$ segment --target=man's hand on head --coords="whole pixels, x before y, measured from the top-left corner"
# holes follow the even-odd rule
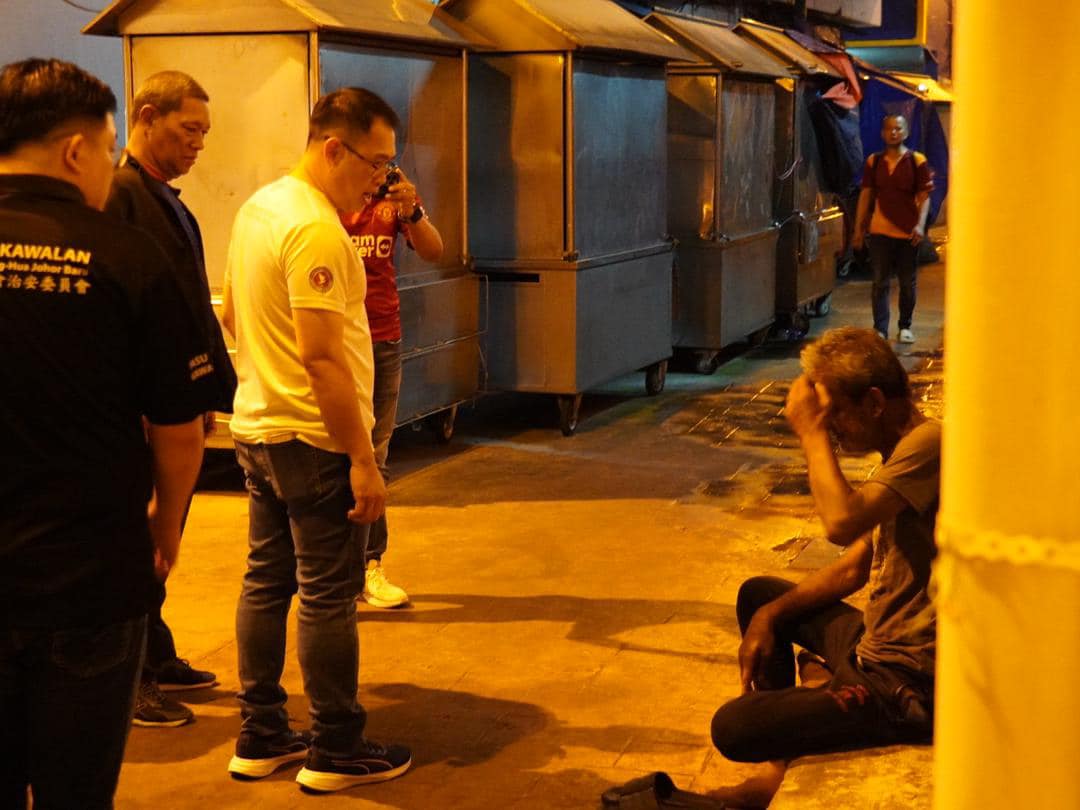
[[[812,382],[804,373],[794,381],[789,391],[784,410],[785,416],[793,430],[800,439],[818,433],[827,433],[827,422],[832,403],[830,395],[823,384]]]

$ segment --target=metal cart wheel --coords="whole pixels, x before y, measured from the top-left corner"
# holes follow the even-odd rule
[[[664,359],[647,367],[645,375],[645,386],[647,394],[651,396],[657,395],[663,391],[665,386],[668,361]]]
[[[815,317],[822,317],[828,315],[831,310],[832,291],[816,300],[812,306],[812,310]]]
[[[695,371],[700,374],[705,375],[711,375],[715,373],[719,366],[719,352],[703,351],[695,354]]]
[[[577,430],[582,393],[571,395],[558,395],[556,399],[559,415],[559,426],[564,436],[572,436]]]
[[[747,335],[747,343],[750,348],[756,348],[762,346],[766,341],[770,333],[773,329],[773,323],[754,331]]]
[[[457,408],[457,404],[447,409],[428,416],[424,420],[426,425],[431,428],[434,433],[437,442],[441,444],[446,444],[452,439],[455,427]]]

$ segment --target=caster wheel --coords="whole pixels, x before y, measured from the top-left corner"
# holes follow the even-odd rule
[[[556,399],[559,415],[559,425],[563,436],[572,436],[576,431],[578,424],[580,406],[582,399],[582,394],[573,395],[559,395]]]
[[[437,442],[441,444],[446,444],[452,439],[454,432],[456,419],[457,405],[450,408],[431,415],[425,418],[426,425],[431,428],[435,436]]]
[[[750,333],[747,337],[747,343],[750,348],[756,348],[761,346],[765,343],[773,329],[773,325],[771,324]]]
[[[666,381],[666,374],[668,361],[665,359],[651,365],[646,369],[645,382],[646,391],[648,395],[653,396],[661,393],[664,389]]]
[[[696,356],[695,363],[695,371],[700,374],[705,375],[711,375],[715,373],[719,366],[719,357],[717,352],[701,352]]]
[[[816,300],[813,305],[812,310],[815,317],[822,317],[828,315],[831,310],[832,293],[831,292]]]

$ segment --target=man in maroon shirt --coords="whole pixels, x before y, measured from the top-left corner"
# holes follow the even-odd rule
[[[924,155],[903,145],[909,134],[907,121],[902,115],[888,115],[883,119],[882,133],[885,149],[868,157],[864,169],[853,237],[853,248],[860,249],[869,230],[868,246],[873,277],[872,304],[875,330],[887,339],[889,320],[889,303],[891,276],[896,273],[899,284],[899,343],[913,343],[915,339],[911,326],[916,297],[916,262],[918,244],[924,239],[933,181],[933,172]]]
[[[398,234],[404,234],[408,245],[425,261],[438,262],[443,250],[443,240],[420,203],[416,187],[397,167],[398,181],[389,184],[385,196],[370,198],[362,210],[340,214],[342,222],[356,247],[365,268],[367,287],[365,304],[373,342],[374,372],[373,404],[375,419],[372,437],[376,461],[385,481],[388,477],[387,459],[389,443],[395,424],[401,378],[401,325],[394,256]],[[363,598],[372,606],[384,608],[400,607],[408,602],[407,592],[387,580],[380,561],[387,548],[388,533],[385,513],[371,526],[365,558],[366,570]]]

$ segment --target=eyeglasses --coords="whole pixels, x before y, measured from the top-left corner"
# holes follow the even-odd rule
[[[337,139],[347,151],[373,168],[373,171],[377,173],[390,167],[393,162],[393,158],[380,161],[373,161],[358,152],[342,139]],[[331,136],[327,136],[323,140],[328,140]]]

